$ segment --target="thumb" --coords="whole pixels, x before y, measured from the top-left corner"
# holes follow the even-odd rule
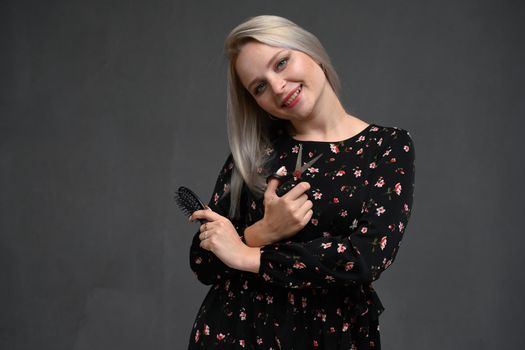
[[[265,193],[268,194],[272,195],[276,195],[276,190],[280,183],[280,180],[276,178],[272,177],[271,177],[267,184],[267,187]]]

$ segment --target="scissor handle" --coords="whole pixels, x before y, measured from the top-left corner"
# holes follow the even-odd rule
[[[280,197],[287,193],[290,190],[297,185],[298,181],[291,175],[285,175],[271,174],[273,175],[269,175],[266,179],[267,184],[271,178],[275,178],[279,180],[280,184],[278,186],[276,190],[276,194]]]

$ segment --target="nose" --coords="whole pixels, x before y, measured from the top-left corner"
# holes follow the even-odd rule
[[[276,76],[268,82],[272,90],[275,94],[279,94],[283,92],[286,84],[286,80],[280,77],[280,76]]]

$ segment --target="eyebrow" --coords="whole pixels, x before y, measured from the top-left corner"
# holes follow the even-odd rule
[[[278,56],[283,52],[288,50],[284,49],[279,51],[268,61],[267,68],[270,68],[271,64],[276,58]],[[248,84],[248,88],[249,90],[251,86],[259,80],[259,78],[254,78],[251,83]]]

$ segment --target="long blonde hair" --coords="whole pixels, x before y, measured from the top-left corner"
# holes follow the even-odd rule
[[[264,15],[249,18],[232,30],[225,40],[225,53],[228,60],[227,124],[229,144],[235,164],[230,183],[230,217],[238,217],[241,192],[244,183],[259,198],[266,189],[266,175],[262,170],[270,158],[267,149],[271,147],[271,142],[279,130],[284,130],[289,122],[284,120],[272,120],[269,116],[256,102],[240,81],[235,70],[235,63],[243,45],[250,41],[256,41],[272,46],[300,51],[308,55],[322,66],[328,82],[336,94],[339,94],[340,84],[339,79],[324,48],[318,39],[311,33],[289,20],[278,16]]]

